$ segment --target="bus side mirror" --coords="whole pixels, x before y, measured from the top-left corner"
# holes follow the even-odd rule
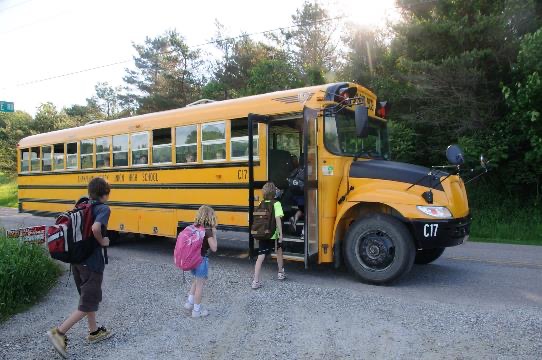
[[[369,129],[369,125],[368,108],[365,106],[356,106],[355,111],[355,117],[356,135],[361,138],[364,138],[368,136]]]

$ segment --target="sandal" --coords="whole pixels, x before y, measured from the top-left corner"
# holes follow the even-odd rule
[[[260,288],[261,286],[262,288],[262,283],[259,281],[253,281],[251,287],[251,288],[255,290]]]
[[[286,275],[284,269],[282,269],[282,270],[278,272],[278,280],[284,280],[286,279]]]

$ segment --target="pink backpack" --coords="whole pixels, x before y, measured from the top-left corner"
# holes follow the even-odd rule
[[[178,235],[174,252],[174,264],[180,269],[184,271],[192,270],[198,267],[202,261],[201,251],[205,234],[205,230],[202,226],[198,227],[194,225],[191,225],[187,227]]]

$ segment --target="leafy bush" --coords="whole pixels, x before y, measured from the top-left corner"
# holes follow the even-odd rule
[[[18,202],[17,187],[15,176],[6,174],[7,173],[0,172],[0,206],[12,207],[16,207]]]
[[[16,240],[0,237],[0,320],[4,320],[10,315],[22,310],[36,301],[48,291],[55,283],[57,278],[60,274],[60,268],[49,256],[43,246],[25,243],[22,243]]]

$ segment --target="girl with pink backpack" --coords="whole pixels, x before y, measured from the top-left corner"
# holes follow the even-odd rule
[[[208,255],[209,251],[217,252],[216,226],[217,222],[214,210],[208,206],[204,205],[199,208],[193,225],[188,226],[178,235],[174,255],[174,261],[177,267],[184,271],[190,270],[194,277],[188,297],[184,307],[187,310],[192,312],[192,317],[196,318],[208,316],[208,311],[201,306],[202,292],[208,276]]]

